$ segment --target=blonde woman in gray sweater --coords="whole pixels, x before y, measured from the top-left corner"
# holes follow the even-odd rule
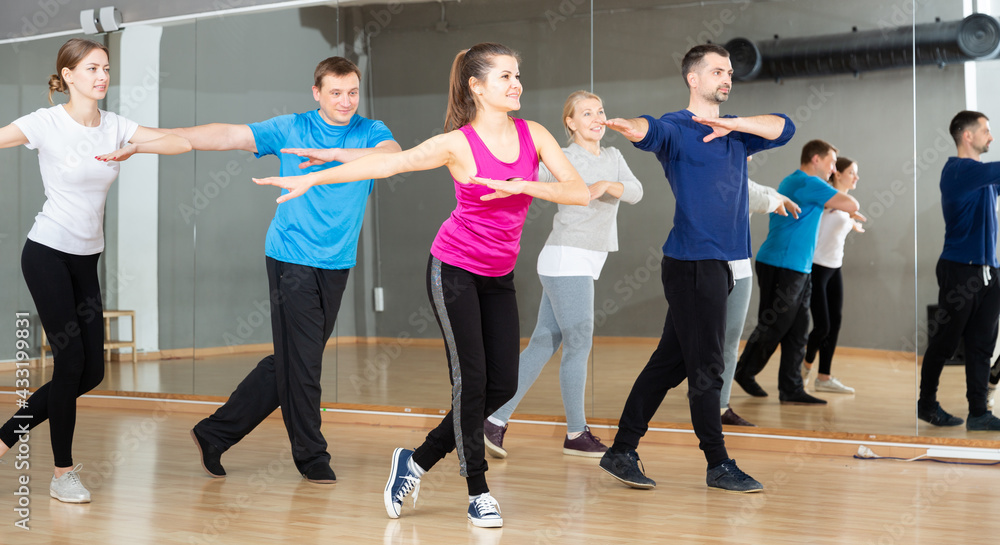
[[[507,457],[502,441],[510,417],[545,365],[562,343],[563,349],[560,365],[560,385],[567,422],[567,434],[563,447],[564,454],[600,458],[608,448],[586,426],[584,405],[586,374],[594,327],[594,287],[609,252],[618,250],[616,218],[620,201],[635,205],[642,197],[643,189],[616,148],[600,146],[606,119],[601,98],[587,91],[575,91],[566,100],[563,111],[563,124],[572,142],[562,150],[590,188],[591,200],[588,206],[561,205],[553,219],[553,229],[539,255],[537,268],[543,291],[537,323],[528,346],[520,355],[517,392],[512,399],[485,420],[484,425],[487,452],[498,459]],[[555,181],[547,169],[540,165],[539,176],[540,181]]]

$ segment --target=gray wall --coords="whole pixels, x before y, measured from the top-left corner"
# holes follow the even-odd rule
[[[788,146],[757,158],[751,166],[754,180],[774,186],[798,167],[800,147],[811,138],[825,138],[860,163],[862,180],[855,194],[871,218],[866,235],[850,235],[844,269],[847,317],[840,340],[843,345],[911,351],[914,338],[914,222],[913,151],[914,73],[906,69],[850,76],[738,83],[722,112],[742,115],[775,112],[790,114],[797,124],[797,136]],[[516,47],[524,57],[521,68],[525,91],[519,116],[541,122],[561,139],[560,108],[569,90],[589,87],[589,22],[584,7],[574,13],[561,1],[494,3],[473,1],[447,7],[448,33],[433,31],[441,12],[436,5],[408,6],[383,26],[372,42],[375,72],[376,109],[406,147],[429,136],[441,123],[446,103],[445,91],[450,61],[458,50],[481,41],[499,41]],[[857,1],[845,3],[811,2],[737,3],[700,6],[690,3],[596,2],[594,64],[595,91],[603,97],[609,116],[657,115],[687,106],[687,93],[674,60],[692,45],[710,39],[720,44],[737,35],[763,40],[777,34],[788,37],[847,32],[910,23],[900,4]],[[646,187],[646,198],[635,207],[623,206],[619,218],[622,251],[610,258],[597,285],[599,317],[596,335],[658,337],[665,309],[655,258],[671,225],[674,201],[657,162],[611,132],[605,142],[619,148]],[[419,317],[426,304],[422,276],[431,239],[454,205],[448,173],[442,169],[428,173],[416,173],[389,184],[378,200],[384,267],[394,272],[383,275],[387,307],[378,320],[378,335],[437,336],[436,326]],[[533,328],[540,292],[534,268],[536,255],[549,229],[554,207],[533,205],[533,219],[525,228],[517,273],[522,337]],[[943,110],[939,117],[949,117],[962,106],[962,66],[919,69],[917,149],[933,144],[935,136],[924,129],[926,109]],[[919,2],[917,21],[961,19],[961,6],[953,2]],[[755,250],[766,237],[767,219],[759,216],[751,222]],[[938,167],[930,166],[920,181],[935,190]],[[936,207],[937,197],[932,192],[919,198],[921,206]],[[755,297],[747,327],[752,329],[757,306]],[[931,259],[936,260],[941,245],[934,241]]]

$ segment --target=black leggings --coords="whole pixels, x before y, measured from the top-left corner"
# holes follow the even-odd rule
[[[461,475],[467,478],[469,495],[478,495],[489,491],[485,478],[486,466],[483,421],[516,394],[520,346],[518,314],[512,273],[499,277],[482,276],[442,262],[431,255],[427,272],[427,289],[444,338],[452,386],[452,408],[436,428],[430,431],[422,445],[416,449],[412,459],[424,470],[428,470],[459,445],[458,456]]]
[[[813,323],[813,328],[808,338],[806,356],[806,361],[812,363],[818,350],[820,358],[819,374],[829,375],[831,371],[831,366],[842,321],[843,295],[843,285],[841,268],[829,268],[813,264],[812,277],[813,286],[811,298],[811,312]]]
[[[19,438],[18,430],[31,429],[48,419],[55,467],[73,467],[72,445],[76,419],[76,398],[100,384],[104,376],[103,345],[104,334],[103,309],[97,267],[100,254],[82,256],[64,253],[27,239],[22,254],[22,272],[52,349],[54,363],[51,381],[39,387],[27,401],[27,406],[21,409],[0,428],[0,439],[11,448]]]

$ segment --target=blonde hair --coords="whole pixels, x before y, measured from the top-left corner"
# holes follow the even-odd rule
[[[81,61],[93,50],[100,49],[111,58],[107,47],[100,43],[90,40],[78,38],[72,38],[62,45],[57,55],[56,73],[50,76],[48,84],[49,88],[48,99],[50,104],[54,104],[52,97],[53,92],[69,93],[67,84],[62,76],[63,67],[73,71]]]
[[[477,105],[469,84],[470,78],[475,78],[480,81],[484,81],[493,66],[493,59],[498,56],[511,56],[520,64],[520,58],[517,52],[506,46],[496,43],[481,43],[458,53],[454,60],[450,75],[448,102],[444,130],[449,131],[456,129],[472,122],[475,118],[477,110]]]
[[[566,100],[564,104],[562,120],[565,131],[568,137],[569,143],[573,142],[575,132],[569,126],[567,119],[572,117],[575,113],[576,105],[583,100],[592,99],[598,100],[603,106],[603,102],[601,98],[595,94],[585,90],[579,90],[571,93]]]

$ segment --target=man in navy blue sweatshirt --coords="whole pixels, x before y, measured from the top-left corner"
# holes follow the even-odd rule
[[[956,143],[958,157],[950,157],[943,168],[940,185],[942,208],[946,226],[944,247],[936,268],[939,290],[938,311],[928,326],[931,334],[923,360],[918,405],[918,417],[936,426],[959,426],[963,420],[946,412],[937,401],[936,395],[944,363],[956,350],[960,340],[964,340],[967,396],[969,411],[966,428],[971,431],[1000,431],[1000,420],[987,410],[987,393],[991,359],[997,337],[1000,314],[1000,286],[997,279],[997,198],[1000,181],[1000,162],[982,163],[980,158],[992,141],[987,117],[979,112],[961,111],[951,121],[950,132]]]
[[[657,118],[609,119],[605,125],[625,135],[638,149],[653,152],[662,165],[676,199],[673,226],[663,247],[661,278],[669,307],[659,345],[637,378],[623,410],[615,440],[599,464],[603,470],[633,488],[654,488],[655,482],[644,475],[635,449],[668,390],[688,380],[692,424],[708,463],[707,486],[737,492],[756,492],[763,489],[760,483],[739,469],[726,451],[719,411],[727,298],[733,286],[733,274],[728,262],[750,258],[747,156],[786,144],[794,133],[794,124],[785,116],[778,114],[749,117],[720,116],[720,104],[727,100],[732,87],[732,66],[725,48],[710,44],[692,47],[682,62],[682,75],[690,91],[689,108]]]

